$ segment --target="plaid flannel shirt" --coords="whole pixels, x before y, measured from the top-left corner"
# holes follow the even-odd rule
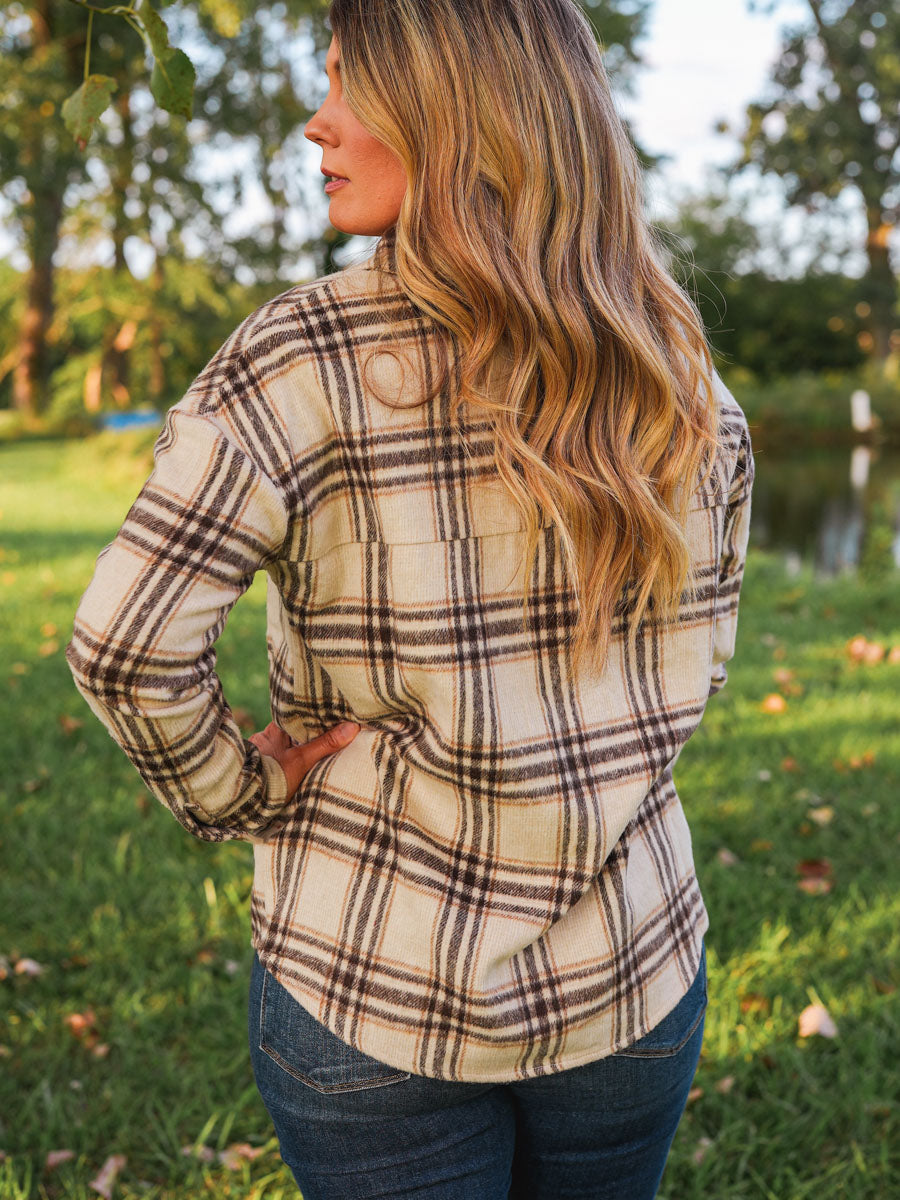
[[[724,434],[711,481],[693,495],[687,530],[700,584],[674,628],[627,639],[619,621],[602,672],[573,674],[566,644],[576,615],[556,531],[545,525],[531,573],[533,605],[523,628],[524,534],[518,512],[495,475],[488,425],[465,417],[451,423],[446,393],[423,407],[392,407],[375,399],[360,370],[368,347],[388,325],[401,358],[380,356],[372,369],[377,389],[405,406],[432,376],[435,327],[399,292],[392,240],[383,238],[367,261],[292,289],[261,307],[235,331],[170,412],[156,447],[154,468],[113,542],[103,550],[79,607],[67,656],[78,688],[154,793],[192,835],[205,840],[245,839],[255,846],[251,937],[262,962],[307,1010],[341,1039],[389,1065],[421,1075],[462,1081],[509,1081],[573,1067],[621,1050],[653,1028],[677,1003],[695,977],[708,918],[694,870],[689,829],[672,779],[672,765],[724,677],[733,648],[748,529],[753,463],[745,416],[717,379]],[[315,765],[292,797],[279,766],[242,737],[216,676],[214,645],[229,612],[259,569],[268,573],[267,619],[271,708],[278,725],[302,741],[347,718],[362,725],[353,743]],[[389,296],[375,301],[379,274]]]

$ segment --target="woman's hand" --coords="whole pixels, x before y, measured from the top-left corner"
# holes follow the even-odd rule
[[[281,729],[276,723],[270,722],[266,728],[250,736],[249,740],[265,755],[276,759],[285,775],[288,783],[289,795],[293,796],[304,777],[315,763],[349,744],[359,731],[360,727],[356,722],[345,722],[304,743],[298,743]]]

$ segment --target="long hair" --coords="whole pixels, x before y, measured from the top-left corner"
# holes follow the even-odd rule
[[[711,359],[700,316],[664,266],[664,255],[643,212],[642,174],[634,147],[615,108],[596,38],[575,0],[333,0],[329,21],[340,51],[343,97],[361,124],[395,153],[407,171],[407,189],[390,239],[397,282],[412,305],[431,316],[454,351],[454,415],[464,402],[490,420],[497,471],[522,514],[526,530],[526,562],[532,562],[545,518],[558,530],[578,614],[571,650],[602,663],[625,595],[633,629],[646,619],[672,621],[693,578],[685,529],[691,492],[712,469],[718,429]]]

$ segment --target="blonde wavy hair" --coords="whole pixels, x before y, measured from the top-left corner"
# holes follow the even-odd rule
[[[454,376],[453,413],[464,403],[488,417],[493,431],[496,468],[526,522],[526,563],[533,563],[545,518],[558,529],[578,615],[570,650],[602,664],[617,617],[634,631],[645,620],[671,622],[693,581],[685,529],[691,494],[712,469],[718,434],[712,363],[700,316],[664,266],[664,254],[644,214],[640,161],[614,105],[596,38],[575,0],[332,0],[329,22],[340,52],[343,96],[358,120],[401,159],[409,179],[398,220],[388,238],[398,285],[415,308],[431,316],[452,350],[429,400]]]

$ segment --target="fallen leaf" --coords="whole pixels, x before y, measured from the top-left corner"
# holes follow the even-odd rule
[[[6,979],[9,975],[12,969],[11,963],[6,956],[0,955],[0,980]]]
[[[190,1145],[186,1145],[181,1148],[182,1156],[195,1158],[199,1161],[206,1163],[210,1163],[216,1160],[216,1151],[210,1147],[203,1145],[198,1146]]]
[[[817,859],[807,859],[798,861],[796,865],[797,872],[803,877],[808,878],[826,878],[831,876],[833,868],[830,860],[823,858]]]
[[[833,884],[832,880],[825,878],[804,878],[797,881],[797,888],[811,895],[820,895],[829,893],[832,890]]]
[[[768,839],[757,838],[752,840],[750,844],[750,850],[753,852],[765,852],[771,850],[773,847],[773,842]]]
[[[38,648],[38,654],[42,657],[49,657],[56,653],[59,649],[59,641],[52,639],[41,643]]]
[[[875,814],[879,811],[879,806],[876,802],[871,802],[862,807],[861,812],[862,816],[869,817]]]
[[[768,1013],[770,1006],[770,1002],[767,996],[756,993],[746,993],[739,999],[740,1012],[747,1013],[757,1012],[762,1013]]]
[[[58,719],[60,726],[65,734],[71,734],[81,729],[85,722],[80,718],[72,716],[68,714],[61,714]]]
[[[92,1055],[99,1059],[103,1059],[107,1057],[111,1047],[106,1043],[98,1042],[90,1047]]]
[[[95,1044],[97,1040],[96,1029],[96,1018],[92,1009],[88,1008],[83,1012],[70,1013],[64,1018],[64,1022],[74,1037],[91,1045]]]
[[[90,960],[84,955],[76,953],[66,958],[60,960],[60,966],[65,970],[80,969],[90,965]]]
[[[848,642],[846,646],[846,651],[851,660],[856,661],[862,661],[865,656],[867,643],[867,639],[861,635],[857,635]]]
[[[235,1143],[219,1153],[218,1157],[221,1164],[229,1170],[239,1170],[243,1161],[251,1161],[260,1155],[264,1153],[264,1147],[253,1147],[247,1143]]]
[[[704,1136],[698,1139],[696,1147],[692,1155],[692,1160],[695,1165],[701,1164],[710,1148],[713,1144],[713,1139],[707,1136]]]
[[[52,1151],[48,1153],[45,1160],[45,1169],[49,1171],[55,1169],[60,1165],[75,1158],[76,1155],[74,1151],[67,1149]]]
[[[22,662],[14,662],[10,668],[13,674],[21,676],[28,674],[29,670],[28,665]]]
[[[41,964],[30,958],[21,958],[16,963],[14,970],[16,975],[25,975],[31,978],[39,977],[45,969]]]
[[[887,662],[891,664],[896,664],[900,663],[900,645],[896,645],[892,647],[887,656]]]
[[[870,974],[870,978],[876,991],[880,994],[892,994],[896,989],[895,985],[880,979]]]
[[[797,887],[807,893],[813,895],[827,894],[833,888],[832,865],[828,859],[808,859],[799,861],[796,865],[797,872],[801,877],[797,882]]]
[[[728,1075],[717,1081],[715,1085],[715,1090],[721,1094],[729,1094],[733,1087],[735,1082],[735,1077]]]
[[[870,641],[862,635],[857,635],[846,644],[846,651],[851,661],[871,665],[881,662],[886,656],[886,646],[880,642]],[[899,661],[899,658],[892,661]]]
[[[733,852],[723,846],[717,852],[716,857],[720,864],[727,867],[731,867],[737,864],[739,859]]]
[[[847,765],[851,770],[859,770],[871,766],[875,763],[875,754],[871,750],[865,752],[859,756],[853,756],[848,760]]]
[[[834,819],[834,810],[832,806],[826,805],[809,809],[807,816],[814,822],[821,827],[827,826]]]
[[[23,791],[27,794],[33,794],[46,784],[46,778],[36,778],[26,781],[23,785]]]
[[[761,711],[771,714],[779,714],[785,712],[787,708],[787,702],[784,697],[779,693],[770,693],[764,699],[759,706]]]
[[[89,1182],[89,1187],[107,1200],[111,1200],[113,1187],[117,1176],[127,1163],[127,1158],[123,1155],[113,1155],[108,1157],[95,1178]]]
[[[838,1032],[836,1025],[825,1007],[820,1004],[811,1004],[804,1009],[799,1016],[798,1022],[799,1028],[799,1036],[803,1038],[816,1035],[828,1038],[836,1037]]]
[[[788,756],[783,759],[781,763],[781,770],[785,772],[794,772],[799,769],[799,765],[793,757]]]
[[[45,622],[40,629],[41,635],[45,638],[52,638],[56,636],[58,632],[57,626],[51,622]]]
[[[773,672],[773,678],[776,683],[780,685],[790,684],[795,680],[795,673],[793,669],[785,667],[778,667]]]
[[[688,1094],[686,1103],[690,1104],[702,1097],[704,1093],[704,1089],[700,1086],[696,1086],[691,1088]]]

